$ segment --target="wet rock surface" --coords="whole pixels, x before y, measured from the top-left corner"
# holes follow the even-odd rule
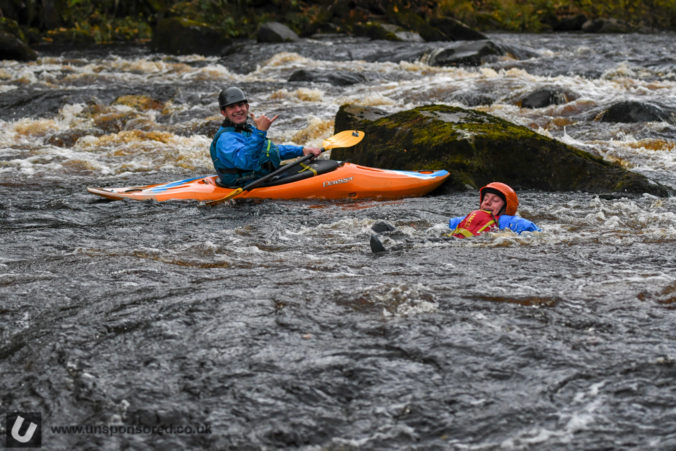
[[[335,149],[331,157],[377,167],[411,169],[446,169],[452,174],[441,188],[440,192],[479,187],[497,179],[515,187],[554,191],[573,191],[646,193],[662,196],[668,195],[668,189],[640,175],[584,151],[537,133],[527,128],[481,112],[443,105],[431,105],[387,115],[375,108],[343,105],[336,116],[336,130],[359,129],[365,132],[366,138],[354,148]]]

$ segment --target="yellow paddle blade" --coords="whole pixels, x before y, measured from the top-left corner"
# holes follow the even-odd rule
[[[205,202],[206,204],[207,205],[212,206],[226,201],[232,198],[233,198],[243,192],[243,187],[242,189],[241,187],[234,190],[226,196],[222,198]]]
[[[336,148],[346,147],[350,147],[355,145],[359,143],[364,137],[364,132],[360,131],[352,130],[345,130],[334,135],[330,137],[323,141],[323,148],[326,150]]]

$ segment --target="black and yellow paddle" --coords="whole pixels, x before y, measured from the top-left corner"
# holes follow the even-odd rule
[[[243,192],[252,189],[276,175],[304,162],[316,157],[311,154],[303,157],[291,163],[284,165],[272,172],[258,179],[251,182],[243,187],[237,188],[222,198],[205,202],[207,205],[212,206],[224,202],[237,196]],[[322,152],[332,149],[337,148],[351,147],[359,143],[364,138],[364,132],[353,130],[347,130],[338,133],[324,140],[322,146]]]

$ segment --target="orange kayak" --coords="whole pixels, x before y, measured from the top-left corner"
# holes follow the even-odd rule
[[[441,185],[450,174],[444,170],[431,170],[409,171],[378,169],[354,164],[331,161],[335,166],[331,170],[288,183],[280,183],[270,186],[257,187],[239,194],[236,198],[249,199],[325,199],[329,200],[368,199],[387,200],[423,196]],[[211,176],[194,178],[161,184],[115,188],[86,188],[89,192],[109,199],[118,200],[124,199],[166,201],[171,200],[185,200],[208,201],[222,199],[235,189],[219,186],[216,182],[217,175]]]

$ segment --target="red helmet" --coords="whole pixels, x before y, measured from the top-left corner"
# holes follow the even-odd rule
[[[493,192],[502,198],[505,202],[504,213],[508,215],[515,215],[519,204],[518,198],[514,190],[509,186],[503,183],[497,182],[492,182],[481,188],[480,189],[480,205],[483,200],[484,194],[487,192]]]

